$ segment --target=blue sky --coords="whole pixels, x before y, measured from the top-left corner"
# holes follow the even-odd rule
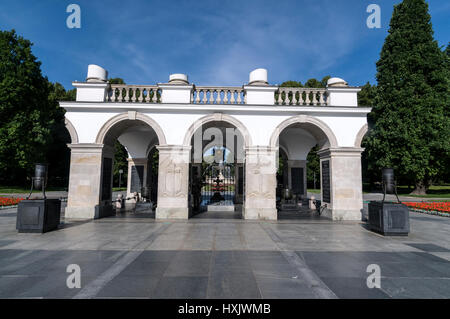
[[[319,79],[326,75],[342,77],[352,85],[362,85],[368,81],[375,82],[375,66],[388,29],[393,5],[401,1],[383,0],[236,0],[134,1],[28,0],[1,0],[0,5],[0,29],[7,30],[14,28],[20,34],[34,43],[33,52],[42,63],[43,74],[69,88],[73,80],[84,81],[88,64],[97,64],[106,68],[111,77],[123,77],[128,84],[151,84],[167,82],[170,73],[187,73],[192,83],[199,85],[241,85],[247,82],[249,72],[258,67],[268,68],[270,84],[279,84],[287,80],[305,81],[313,76]],[[450,42],[450,0],[429,0],[429,6],[436,38],[441,46]],[[372,3],[380,4],[382,12],[382,29],[369,29],[366,25],[366,7]],[[81,29],[67,29],[66,24],[66,8],[71,2],[81,6]]]

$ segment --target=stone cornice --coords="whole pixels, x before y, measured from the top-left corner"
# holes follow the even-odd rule
[[[190,152],[192,148],[192,146],[176,145],[159,145],[155,147],[159,150],[160,154],[162,152],[168,153],[179,152]]]
[[[264,146],[252,146],[248,147],[245,147],[245,150],[247,154],[251,154],[266,153],[276,152],[280,149],[278,147]]]
[[[77,88],[105,88],[109,86],[110,84],[106,82],[72,82],[72,85]]]
[[[342,147],[340,148],[330,148],[318,151],[317,153],[321,158],[328,157],[360,157],[362,152],[364,151],[364,148],[348,147]]]
[[[71,149],[71,153],[88,153],[99,154],[103,153],[103,151],[104,145],[102,144],[79,143],[80,144],[67,144],[67,146]]]
[[[372,108],[360,107],[343,107],[335,106],[331,107],[321,106],[287,106],[247,105],[239,105],[189,104],[157,104],[135,103],[87,102],[71,102],[61,101],[60,106],[70,112],[97,112],[100,110],[104,112],[125,112],[129,111],[148,112],[176,112],[185,111],[189,113],[211,111],[219,112],[226,111],[240,113],[286,113],[294,115],[303,114],[336,114],[364,116],[371,112]]]

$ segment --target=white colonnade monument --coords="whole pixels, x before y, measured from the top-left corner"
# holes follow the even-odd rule
[[[66,111],[66,125],[71,136],[71,162],[68,201],[65,218],[100,218],[112,214],[112,184],[114,157],[114,146],[117,140],[127,149],[129,163],[127,187],[128,196],[146,186],[150,187],[156,203],[156,219],[187,219],[194,213],[193,182],[197,176],[201,179],[206,150],[216,147],[226,149],[227,162],[232,162],[235,185],[232,189],[234,201],[240,204],[243,219],[277,220],[277,174],[280,154],[286,159],[284,186],[294,191],[299,198],[306,198],[306,158],[311,149],[318,144],[320,159],[321,203],[326,206],[323,215],[334,220],[360,220],[363,206],[361,166],[361,142],[368,129],[367,118],[370,108],[358,107],[357,95],[361,88],[349,86],[343,79],[331,78],[326,88],[292,88],[269,85],[266,69],[258,69],[250,73],[249,83],[239,87],[197,86],[189,82],[185,74],[172,74],[168,83],[153,85],[121,85],[108,83],[106,69],[90,64],[86,82],[72,82],[77,91],[75,102],[59,102]]]

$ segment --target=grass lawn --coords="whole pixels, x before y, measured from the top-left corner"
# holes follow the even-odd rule
[[[429,190],[427,191],[427,195],[410,195],[410,194],[412,190],[410,188],[409,191],[407,186],[399,186],[398,189],[398,194],[403,196],[407,196],[419,198],[449,198],[450,200],[450,185],[444,185],[440,186],[431,186]]]
[[[30,187],[10,186],[0,186],[0,193],[2,194],[19,193],[28,194],[30,191],[31,185]],[[46,187],[46,192],[53,191],[66,191],[67,189],[63,187],[48,187],[47,189]],[[33,190],[33,193],[39,193],[43,191],[37,190]]]
[[[407,186],[398,186],[397,191],[398,189],[398,195],[419,198],[435,198],[450,199],[450,185],[443,185],[441,186],[431,186],[427,193],[427,195],[409,195],[412,191],[410,188],[409,191]],[[308,189],[308,192],[317,194],[320,193],[320,189]],[[369,194],[368,188],[364,186],[364,194]],[[379,190],[380,194],[383,191]]]

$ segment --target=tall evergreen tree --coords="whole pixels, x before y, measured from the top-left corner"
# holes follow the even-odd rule
[[[360,92],[358,95],[358,105],[361,106],[366,107],[370,107],[374,106],[375,102],[376,94],[376,85],[372,85],[368,82],[363,86],[362,87]]]
[[[374,110],[368,117],[372,128],[366,144],[370,161],[378,168],[393,167],[400,177],[408,178],[415,186],[414,194],[425,194],[429,186],[444,171],[449,159],[450,125],[448,116],[449,100],[449,80],[447,75],[446,58],[433,37],[433,31],[427,3],[423,0],[405,0],[394,7],[389,33],[382,49],[380,59],[377,63],[377,74],[378,86]]]

